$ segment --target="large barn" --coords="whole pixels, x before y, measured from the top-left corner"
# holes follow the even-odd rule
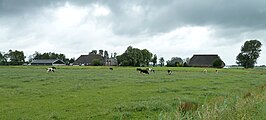
[[[104,62],[104,58],[100,55],[96,54],[91,54],[87,55],[82,55],[75,61],[74,61],[73,65],[86,66],[92,66],[96,63],[93,62],[97,61],[101,64],[105,63]]]
[[[193,56],[190,60],[188,64],[188,66],[195,67],[214,67],[213,65],[216,60],[221,60],[222,62],[221,66],[218,67],[222,68],[226,65],[225,64],[217,54],[199,54],[197,55],[193,55]]]
[[[65,65],[65,62],[59,59],[35,59],[37,60],[33,60],[30,64],[31,65],[41,65],[54,66]]]

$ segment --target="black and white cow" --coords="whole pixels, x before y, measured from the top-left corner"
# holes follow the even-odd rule
[[[137,68],[137,72],[138,71],[141,73],[149,74],[148,70],[146,69],[142,70],[144,69]]]
[[[169,76],[170,75],[172,74],[172,70],[167,70]]]
[[[45,69],[48,71],[46,72],[55,72],[56,67],[53,67]]]

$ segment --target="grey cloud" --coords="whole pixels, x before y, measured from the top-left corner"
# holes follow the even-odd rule
[[[6,15],[8,16],[13,15],[22,14],[26,13],[30,11],[30,12],[34,12],[34,11],[38,10],[38,8],[46,6],[52,3],[52,1],[50,0],[0,0],[0,14],[2,15]]]
[[[114,13],[114,31],[118,34],[130,34],[134,35],[143,32],[140,30],[147,30],[151,33],[166,32],[174,28],[186,25],[189,26],[206,26],[227,27],[231,28],[238,27],[245,27],[253,29],[265,29],[266,25],[264,21],[266,20],[266,1],[258,0],[253,1],[245,0],[226,1],[224,0],[205,0],[201,1],[187,0],[180,0],[178,1],[167,1],[162,4],[159,2],[154,3],[150,1],[144,2],[134,2],[132,3],[148,9],[142,11],[144,16],[137,16],[135,17],[130,14],[125,13],[126,10],[131,8],[124,8],[122,7],[128,4],[125,1],[116,5],[114,9],[112,6],[114,4],[109,4]],[[136,27],[130,27],[134,25]]]
[[[22,21],[27,21],[22,18],[29,14],[36,14],[39,8],[48,7],[53,7],[61,5],[67,2],[77,5],[85,6],[89,4],[95,3],[104,5],[108,7],[111,11],[111,17],[105,18],[108,23],[113,24],[113,33],[120,35],[127,35],[131,36],[141,34],[154,34],[167,32],[172,30],[181,26],[213,26],[218,29],[225,29],[232,30],[235,28],[240,28],[244,32],[251,29],[255,30],[260,29],[266,29],[266,1],[262,0],[236,0],[232,1],[222,0],[203,0],[199,1],[191,0],[180,0],[176,1],[174,0],[170,1],[154,0],[144,0],[146,1],[138,0],[130,1],[126,0],[122,0],[118,2],[102,0],[55,0],[0,0],[0,18],[6,15],[20,15],[15,17],[21,17]],[[141,8],[140,14],[130,13],[130,9],[135,5],[140,6]],[[236,33],[234,31],[227,33]],[[243,28],[248,28],[246,29],[242,29]]]
[[[1,14],[8,14],[26,12],[33,12],[39,8],[44,7],[56,6],[61,5],[67,2],[78,5],[87,5],[92,3],[96,3],[100,4],[105,5],[111,9],[113,18],[110,19],[110,21],[114,22],[114,29],[116,33],[126,34],[125,32],[137,33],[142,30],[148,30],[151,32],[163,32],[174,28],[179,26],[188,25],[194,25],[198,26],[213,25],[231,27],[243,27],[247,26],[253,28],[264,29],[266,26],[265,22],[266,18],[266,1],[262,0],[236,0],[232,1],[224,0],[203,0],[199,1],[191,0],[174,0],[170,1],[154,0],[144,0],[146,1],[136,0],[132,1],[124,0],[117,2],[113,1],[99,0],[55,0],[0,0],[0,8]],[[130,9],[131,5],[138,5],[142,7],[142,14],[138,17],[126,12]]]

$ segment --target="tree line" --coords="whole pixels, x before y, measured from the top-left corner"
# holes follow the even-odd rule
[[[10,50],[6,53],[2,52],[0,52],[0,65],[21,65],[25,62],[25,58],[24,53],[25,52],[16,50],[14,51]]]
[[[66,58],[65,54],[51,52],[45,53],[36,52],[32,55],[29,56],[29,61],[25,62],[26,55],[25,57],[23,51],[14,50],[9,50],[8,52],[4,53],[5,52],[0,52],[0,65],[22,65],[23,63],[32,62],[33,60],[40,59],[59,59],[63,61],[67,64],[73,63],[75,60],[75,58]],[[111,58],[113,58],[117,59],[118,65],[123,66],[137,66],[135,67],[144,66],[148,66],[151,62],[153,66],[157,65],[157,55],[152,53],[148,50],[146,49],[142,49],[134,48],[130,45],[123,54],[119,55],[116,54],[118,53],[111,54]],[[259,58],[261,50],[262,43],[260,41],[256,40],[250,40],[245,42],[243,46],[241,46],[241,52],[237,55],[236,59],[236,63],[241,66],[245,68],[253,68],[257,62],[258,57]],[[166,66],[169,67],[176,67],[181,66],[186,67],[188,62],[189,62],[189,58],[183,59],[182,59],[178,57],[172,57],[171,60],[166,61]],[[109,58],[109,56],[108,51],[99,50],[97,54],[97,50],[93,50],[88,54],[96,54],[100,55],[105,59]],[[161,67],[164,66],[165,61],[163,57],[159,57],[159,64]],[[215,61],[213,66],[217,65],[218,67],[221,62],[222,61]]]

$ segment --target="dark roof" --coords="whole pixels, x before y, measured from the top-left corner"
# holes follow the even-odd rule
[[[57,59],[38,59],[34,60],[30,63],[33,64],[50,64],[59,63],[63,64],[65,63],[61,60]]]
[[[92,61],[95,59],[97,59],[101,61],[102,63],[104,59],[101,55],[94,54],[90,54],[88,55],[81,55],[77,60],[73,62],[73,65],[92,65]]]
[[[222,59],[216,54],[199,54],[197,55],[193,55],[193,56],[190,60],[188,64],[189,66],[198,67],[213,67],[213,64],[215,60],[220,59]],[[220,67],[224,67],[225,64],[223,62],[223,66]]]

